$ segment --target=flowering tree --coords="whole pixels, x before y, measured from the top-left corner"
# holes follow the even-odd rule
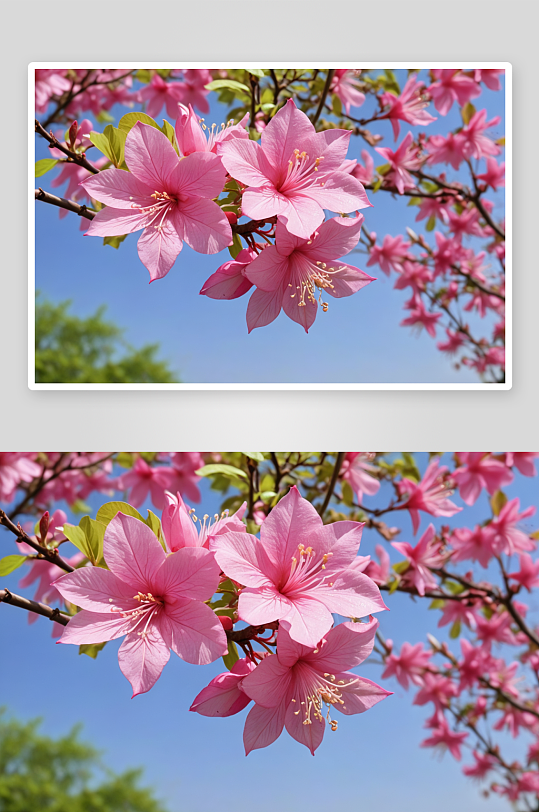
[[[524,477],[536,476],[535,453],[456,453],[444,465],[435,454],[421,472],[413,456],[366,453],[77,454],[4,453],[0,458],[0,521],[20,548],[0,561],[0,575],[6,576],[22,567],[21,590],[36,588],[32,598],[2,588],[0,601],[53,620],[53,636],[95,658],[108,640],[123,638],[117,659],[135,694],[153,689],[172,652],[188,662],[203,665],[222,657],[225,670],[191,699],[191,710],[206,716],[229,716],[248,708],[244,734],[245,752],[268,746],[285,730],[314,753],[321,742],[326,724],[337,730],[336,710],[347,716],[368,710],[392,692],[354,671],[374,650],[383,666],[382,678],[415,690],[414,704],[432,706],[423,746],[448,751],[457,760],[469,752],[463,774],[487,782],[485,791],[503,794],[520,811],[538,808],[539,698],[537,691],[539,628],[533,618],[533,591],[539,584],[539,564],[533,558],[539,536],[525,522],[536,510],[504,494]],[[396,593],[427,601],[440,630],[425,641],[391,641],[384,632],[384,609],[391,609]],[[200,501],[200,480],[207,477],[222,500],[222,512],[199,519],[189,503]],[[71,525],[64,510],[84,512],[84,499],[102,493],[100,509]],[[480,523],[466,517],[485,491],[489,498],[489,512]],[[161,518],[149,509],[146,519],[137,509],[149,498]],[[518,758],[512,751],[504,730],[517,740]],[[124,501],[105,501],[121,491]]]
[[[436,346],[461,364],[474,368],[483,381],[504,381],[504,241],[503,208],[504,164],[499,162],[505,139],[490,137],[501,120],[476,107],[484,88],[500,92],[502,70],[412,69],[402,89],[392,71],[352,70],[64,70],[36,70],[36,133],[50,145],[51,157],[37,161],[36,176],[60,169],[50,186],[68,185],[65,199],[39,188],[35,199],[60,207],[61,216],[73,211],[83,219],[88,233],[117,248],[130,232],[141,232],[137,250],[153,281],[168,275],[186,245],[199,253],[216,254],[227,248],[231,255],[204,283],[199,293],[214,299],[234,299],[251,292],[246,313],[248,332],[275,321],[281,310],[308,332],[320,308],[327,310],[326,294],[336,298],[352,295],[374,280],[368,273],[341,259],[353,252],[367,253],[368,263],[395,277],[395,288],[412,290],[402,325],[423,328],[435,339],[440,328],[446,335]],[[408,228],[406,234],[378,236],[367,224],[379,192],[417,208],[416,222],[425,221],[425,234]],[[454,104],[460,108],[461,124],[444,135],[408,131],[402,137],[401,124],[424,129],[450,112]],[[198,113],[208,113],[211,93],[228,108],[228,124],[209,128]],[[117,103],[145,108],[97,131],[86,113],[102,124],[115,120],[108,111]],[[155,121],[164,106],[170,120]],[[391,135],[397,145],[377,146]],[[375,169],[377,153],[384,161]]]

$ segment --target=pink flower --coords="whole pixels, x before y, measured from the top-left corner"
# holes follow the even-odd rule
[[[235,714],[246,708],[252,699],[242,690],[243,679],[257,667],[249,659],[240,659],[235,664],[230,672],[221,673],[210,682],[197,696],[191,705],[190,710],[204,716],[215,717],[227,717]]]
[[[534,587],[539,586],[539,561],[534,563],[530,555],[524,553],[519,556],[520,566],[520,571],[509,573],[508,577],[518,582],[530,592]]]
[[[403,576],[406,581],[414,585],[419,595],[424,596],[426,588],[435,588],[437,584],[436,580],[429,568],[438,568],[443,564],[446,558],[442,552],[441,542],[437,539],[434,525],[430,524],[415,547],[407,542],[392,542],[392,546],[400,552],[409,562],[410,566]]]
[[[475,69],[474,77],[475,83],[483,82],[490,90],[499,91],[501,88],[501,84],[499,76],[504,74],[504,69]]]
[[[434,101],[436,109],[444,116],[449,112],[455,101],[461,106],[463,106],[472,99],[480,95],[480,88],[473,79],[465,75],[458,69],[436,69],[431,71],[433,76],[438,80],[429,86],[428,90]]]
[[[124,490],[131,488],[129,496],[130,503],[135,507],[141,506],[149,494],[153,502],[156,508],[162,510],[166,503],[165,492],[173,487],[176,479],[174,469],[168,466],[160,466],[152,467],[143,458],[138,458],[132,469],[119,477],[116,484],[117,490]]]
[[[217,129],[215,123],[211,128],[207,127],[194,111],[191,105],[187,106],[179,105],[177,118],[175,126],[175,133],[180,155],[185,156],[197,152],[210,152],[217,154],[217,146],[231,139],[237,138],[249,140],[249,135],[246,127],[250,114],[245,115],[236,126],[231,121]]]
[[[484,135],[484,131],[500,123],[501,118],[498,116],[489,121],[486,121],[487,113],[486,108],[474,114],[466,126],[462,129],[461,134],[464,139],[464,154],[468,157],[482,158],[488,155],[496,155],[500,154],[501,150],[493,141]]]
[[[465,335],[458,331],[452,331],[450,328],[446,328],[447,341],[437,343],[437,348],[442,351],[451,354],[455,354],[460,347],[465,343]]]
[[[169,648],[186,661],[195,664],[207,664],[227,653],[226,635],[218,618],[204,602],[212,597],[219,582],[219,569],[211,552],[200,548],[184,548],[168,557],[153,532],[136,518],[119,513],[108,525],[104,538],[104,557],[109,569],[86,567],[64,576],[55,582],[55,586],[65,599],[82,609],[67,625],[59,642],[77,644],[100,643],[126,635],[118,654],[120,668],[131,684],[135,695],[148,691],[156,682],[169,658]]]
[[[477,637],[482,643],[487,652],[490,652],[492,642],[505,643],[509,645],[516,645],[515,636],[511,630],[512,619],[506,610],[500,613],[495,614],[488,618],[478,615],[476,621],[476,631]]]
[[[390,169],[385,176],[390,182],[392,181],[401,195],[405,190],[415,188],[415,181],[409,172],[419,169],[423,162],[420,153],[419,147],[413,144],[413,137],[411,132],[408,132],[404,139],[395,152],[387,148],[376,147],[376,151],[382,155],[389,163]]]
[[[379,585],[386,584],[389,578],[390,570],[390,556],[382,545],[375,545],[375,551],[380,563],[374,561],[370,561],[365,568],[364,571],[373,581]]]
[[[380,488],[380,481],[367,473],[378,470],[370,464],[375,455],[371,453],[362,452],[356,453],[349,452],[346,456],[341,469],[342,479],[348,481],[357,497],[359,503],[361,502],[364,494],[371,496],[375,495]]]
[[[411,287],[415,297],[418,297],[426,288],[427,283],[433,280],[432,274],[427,265],[413,261],[405,260],[403,263],[402,271],[398,272],[398,276],[395,282],[394,289],[403,289],[407,287]],[[418,298],[416,298],[415,301],[422,301]]]
[[[424,108],[429,105],[430,99],[424,92],[424,82],[418,82],[413,74],[407,81],[401,93],[398,97],[389,92],[383,93],[380,98],[382,105],[389,106],[389,110],[383,117],[389,118],[393,128],[395,142],[400,134],[399,119],[412,125],[428,125],[437,119],[425,112]]]
[[[71,88],[71,82],[65,75],[66,69],[35,69],[35,100],[36,112],[41,114],[46,112],[49,102],[52,96],[61,96],[63,93]]]
[[[218,151],[227,170],[233,178],[247,185],[242,202],[243,213],[254,219],[261,220],[276,215],[291,234],[306,239],[324,222],[324,208],[343,213],[351,212],[371,205],[361,183],[341,169],[348,146],[350,132],[336,129],[318,133],[306,115],[297,109],[293,100],[289,99],[285,106],[273,117],[262,133],[260,144],[252,140],[233,139],[220,144]]]
[[[517,528],[517,523],[523,519],[535,514],[536,508],[531,506],[519,514],[520,500],[516,498],[507,502],[502,508],[498,516],[493,519],[488,528],[493,535],[493,543],[498,553],[505,553],[509,555],[535,549],[536,544],[527,534]]]
[[[35,453],[17,452],[0,452],[0,501],[8,503],[12,501],[15,497],[16,491],[21,483],[28,483],[41,474],[42,470],[41,466],[31,458],[36,456]]]
[[[249,330],[272,323],[283,308],[287,316],[308,331],[317,316],[317,296],[325,312],[329,307],[321,298],[324,291],[335,298],[350,296],[374,280],[369,275],[353,266],[335,260],[348,253],[357,245],[363,216],[359,214],[353,218],[333,218],[324,222],[309,239],[299,238],[290,233],[282,223],[277,223],[275,245],[267,246],[246,268],[245,273],[249,281],[258,286],[251,297],[247,311],[247,323]]]
[[[363,184],[369,184],[373,181],[374,171],[374,163],[373,159],[367,150],[362,150],[361,154],[364,164],[363,166],[358,160],[354,159],[344,161],[341,170],[350,174]]]
[[[168,549],[173,552],[185,547],[204,547],[209,549],[210,540],[223,533],[230,532],[245,532],[246,528],[241,520],[246,510],[246,502],[241,506],[235,514],[229,516],[228,511],[224,511],[221,515],[215,514],[212,522],[210,516],[204,514],[203,521],[197,520],[193,509],[189,510],[183,501],[180,492],[176,496],[167,492],[165,494],[167,503],[162,515],[162,527]]]
[[[359,107],[365,102],[365,95],[356,88],[352,81],[357,71],[344,69],[336,69],[330,87],[330,93],[335,94],[341,101],[347,114],[349,114],[351,106]]]
[[[431,135],[426,144],[426,149],[429,155],[427,162],[430,165],[440,163],[451,164],[452,167],[457,170],[464,159],[464,149],[465,141],[461,133],[448,133],[448,136],[438,135]]]
[[[403,271],[403,261],[408,255],[408,250],[411,246],[409,242],[404,242],[402,235],[398,235],[394,238],[387,234],[384,238],[382,246],[374,245],[369,249],[370,253],[370,257],[367,263],[367,267],[377,264],[388,277],[391,269],[398,272]]]
[[[151,281],[166,275],[182,249],[184,241],[197,252],[212,254],[224,249],[232,240],[230,225],[223,212],[211,198],[219,196],[225,181],[225,172],[218,157],[210,153],[196,153],[180,160],[167,137],[153,127],[137,122],[126,137],[125,156],[130,172],[110,167],[81,183],[89,195],[107,205],[91,221],[87,234],[101,236],[121,235],[143,229],[138,245],[139,257],[150,272]]]
[[[277,653],[264,658],[254,670],[244,678],[241,685],[242,689],[256,704],[247,716],[244,733],[246,755],[253,750],[268,746],[279,737],[284,727],[295,740],[308,747],[313,755],[323,738],[326,718],[332,730],[337,730],[337,721],[330,718],[330,711],[337,710],[347,716],[364,712],[391,694],[375,683],[348,671],[363,662],[372,650],[377,621],[371,620],[369,624],[343,623],[330,630],[314,649],[298,644],[281,626],[277,639]]]
[[[463,638],[460,640],[463,659],[458,662],[460,676],[459,691],[462,691],[467,688],[473,688],[479,680],[489,669],[491,658],[490,653],[483,647],[474,647],[467,639]],[[477,615],[475,619],[477,624]]]
[[[539,452],[508,452],[506,455],[506,465],[509,467],[515,466],[522,475],[529,477],[537,476],[537,471],[535,467],[534,460],[539,458]]]
[[[466,732],[459,733],[451,731],[445,718],[441,718],[438,727],[434,729],[432,735],[421,743],[420,747],[438,747],[444,750],[448,750],[455,759],[461,760],[461,746],[468,736]]]
[[[213,299],[232,299],[239,298],[250,290],[254,284],[246,277],[247,268],[259,254],[253,249],[248,248],[240,251],[235,260],[229,260],[219,267],[216,272],[207,279],[200,291],[200,295],[205,295]]]
[[[474,505],[484,487],[491,494],[512,482],[514,478],[513,473],[501,462],[491,457],[489,453],[481,452],[458,452],[457,457],[461,464],[451,476],[458,485],[460,496],[467,505]]]
[[[457,623],[464,623],[470,628],[475,628],[476,622],[476,617],[474,608],[469,606],[466,602],[457,600],[447,600],[442,610],[442,616],[438,623],[438,627],[442,627],[446,625]]]
[[[439,232],[435,232],[435,237],[437,248],[433,255],[435,263],[435,276],[441,275],[450,270],[452,265],[461,259],[463,255],[463,248],[459,240],[453,237],[447,238]]]
[[[200,478],[195,472],[204,465],[204,460],[202,456],[199,452],[174,452],[169,456],[173,466],[174,475],[175,479],[172,487],[179,491],[191,501],[196,503],[200,502],[200,492],[198,486]]]
[[[505,163],[498,164],[495,158],[487,158],[487,169],[485,173],[477,175],[477,178],[484,181],[487,185],[492,187],[495,191],[499,187],[505,187]]]
[[[147,102],[146,114],[154,118],[161,110],[165,106],[169,117],[176,119],[178,112],[178,105],[183,99],[183,95],[181,86],[178,82],[167,83],[157,72],[152,78],[150,83],[139,91],[139,97],[142,102]]]
[[[181,91],[181,101],[186,105],[191,105],[204,113],[209,113],[210,109],[207,97],[210,91],[205,89],[205,85],[209,84],[212,80],[211,72],[207,69],[187,69],[183,71],[183,82],[179,83]]]
[[[412,646],[410,643],[406,642],[402,645],[400,654],[398,655],[392,653],[386,658],[385,663],[386,667],[382,675],[383,679],[394,676],[401,685],[407,690],[411,682],[417,685],[423,685],[423,675],[425,670],[428,666],[431,655],[430,651],[425,651],[422,643],[418,643]]]
[[[436,517],[443,516],[450,517],[463,510],[449,500],[453,492],[445,477],[448,470],[447,466],[439,466],[439,459],[432,459],[420,483],[416,483],[412,479],[404,478],[396,484],[400,498],[407,497],[406,501],[401,507],[409,510],[415,534],[420,526],[419,509]]]
[[[473,751],[473,756],[475,761],[474,765],[463,767],[463,773],[469,777],[481,779],[485,777],[493,768],[494,766],[498,764],[498,759],[494,756],[490,754],[484,754]]]
[[[210,545],[222,570],[231,578],[246,587],[241,591],[238,608],[239,618],[251,624],[260,625],[278,620],[297,642],[312,647],[328,632],[333,622],[332,611],[348,617],[359,618],[386,608],[378,588],[370,578],[351,567],[357,554],[363,527],[362,523],[343,521],[324,526],[314,507],[293,487],[271,512],[262,524],[260,540],[250,534],[233,532],[222,534],[212,540]]]
[[[483,568],[487,567],[491,558],[495,555],[495,551],[493,535],[487,527],[476,526],[473,531],[466,528],[456,528],[450,538],[450,542],[454,552],[451,557],[452,561],[458,562],[466,560],[478,561]]]

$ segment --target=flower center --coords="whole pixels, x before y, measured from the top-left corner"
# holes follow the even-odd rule
[[[297,553],[292,559],[290,570],[285,582],[280,590],[282,594],[289,595],[298,590],[305,590],[324,583],[327,577],[321,573],[326,569],[326,563],[332,555],[331,551],[316,560],[316,553],[311,546],[305,548],[304,544],[298,544]],[[328,586],[334,585],[329,582]]]
[[[188,511],[195,525],[199,524],[199,537],[205,540],[207,537],[220,521],[227,519],[229,515],[229,510],[227,509],[220,514],[214,514],[213,518],[206,514],[203,517],[201,521],[195,514],[195,509],[192,508]]]
[[[288,166],[286,174],[278,190],[284,194],[288,191],[292,190],[296,191],[302,188],[306,188],[313,185],[313,180],[312,173],[319,171],[320,162],[324,160],[323,156],[317,157],[313,163],[305,151],[301,152],[296,148],[288,162]],[[324,182],[321,181],[319,185],[323,186]]]
[[[178,203],[178,199],[170,195],[165,191],[156,191],[150,196],[155,199],[155,203],[149,206],[141,206],[136,203],[131,203],[131,208],[136,209],[142,214],[146,214],[149,218],[143,228],[148,228],[152,226],[160,232],[163,228],[163,224],[167,215],[172,207]],[[134,198],[130,197],[131,201]],[[158,221],[156,225],[153,224]]]
[[[318,261],[315,263],[308,261],[301,263],[296,273],[296,280],[298,284],[289,283],[288,287],[294,291],[289,294],[292,299],[298,296],[298,307],[306,306],[307,302],[316,303],[316,300],[321,305],[323,312],[328,312],[329,304],[322,299],[324,289],[334,289],[334,285],[332,280],[332,276],[344,270],[345,266],[336,267],[328,266],[325,262]]]
[[[345,701],[342,694],[342,688],[347,688],[357,683],[357,679],[337,681],[335,674],[324,673],[323,677],[318,674],[312,676],[310,680],[304,682],[304,698],[299,701],[299,707],[293,711],[296,716],[303,716],[303,725],[310,725],[314,722],[323,722],[325,717],[333,732],[337,730],[338,722],[331,718],[331,709],[335,706],[341,706],[346,710]],[[297,705],[298,700],[292,697],[291,702]]]
[[[119,614],[124,618],[133,620],[133,625],[127,630],[126,634],[130,634],[138,630],[136,635],[146,638],[149,625],[152,619],[164,607],[164,601],[160,598],[155,596],[151,593],[143,593],[139,591],[133,598],[139,604],[131,609],[124,609],[116,606],[111,607],[111,611]],[[139,628],[144,621],[146,621],[144,626],[141,630]],[[108,599],[112,603],[113,599]]]

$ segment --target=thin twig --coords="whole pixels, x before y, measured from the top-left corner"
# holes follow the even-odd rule
[[[51,608],[45,604],[22,597],[14,594],[5,588],[0,591],[0,603],[4,602],[37,614],[43,616],[64,626],[68,624],[70,617],[64,614],[57,608]]]
[[[62,198],[44,191],[41,187],[35,190],[35,199],[75,213],[79,216],[91,220],[94,218],[96,213],[88,209],[85,205],[81,205],[71,200]]]

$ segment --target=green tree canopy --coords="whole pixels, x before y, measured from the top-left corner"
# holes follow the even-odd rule
[[[142,769],[131,769],[117,775],[102,764],[98,751],[79,739],[79,731],[76,727],[67,735],[54,739],[38,732],[40,721],[36,720],[25,723],[5,716],[5,712],[0,709],[0,812],[91,812],[166,812],[165,808],[154,796],[152,790],[139,786]]]
[[[145,345],[137,350],[122,340],[123,330],[103,317],[105,306],[100,307],[94,314],[86,318],[81,318],[68,313],[72,301],[66,301],[56,304],[37,298],[35,324],[36,330],[35,383],[168,383],[179,382],[179,378],[170,370],[166,362],[156,359],[156,354],[159,350],[159,344]]]

